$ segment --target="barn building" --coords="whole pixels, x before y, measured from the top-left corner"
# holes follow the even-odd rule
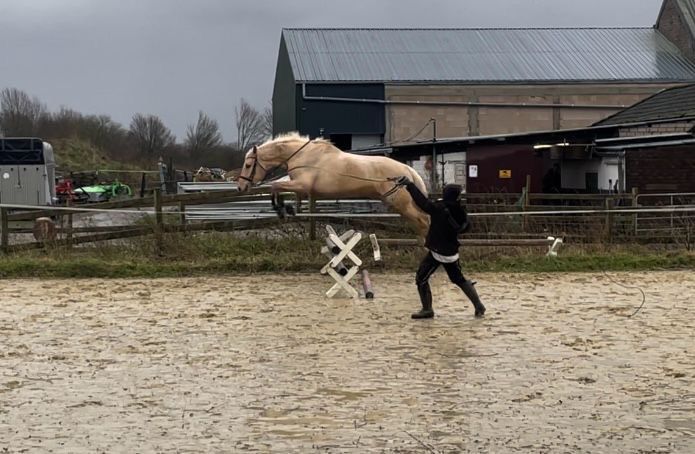
[[[618,127],[618,137],[613,140],[597,144],[597,151],[607,159],[613,158],[620,164],[622,189],[638,188],[643,193],[665,192],[695,193],[695,108],[695,84],[667,89],[597,123],[595,127]]]
[[[520,193],[530,176],[531,192],[578,192],[583,193],[628,192],[635,188],[641,193],[695,193],[695,102],[695,84],[666,89],[588,127],[580,128],[455,138],[443,138],[436,141],[416,141],[373,150],[375,153],[384,151],[395,159],[413,164],[424,157],[434,154],[440,183],[458,183],[463,185],[468,193],[503,192]],[[544,178],[556,164],[560,173],[556,188],[547,188]]]
[[[575,128],[587,126],[665,88],[695,80],[694,25],[695,0],[665,0],[654,28],[481,29],[284,29],[281,36],[273,95],[274,133],[296,131],[313,137],[323,135],[344,149],[357,149],[385,142],[390,143],[417,137],[455,137]]]
[[[695,82],[695,0],[664,0],[654,27],[636,28],[429,29],[284,29],[281,36],[273,95],[274,134],[295,130],[311,137],[327,137],[341,149],[391,153],[395,158],[408,161],[435,188],[445,181],[468,181],[469,165],[475,153],[471,147],[492,146],[500,160],[508,153],[516,153],[529,169],[504,174],[506,182],[496,177],[491,184],[483,184],[484,179],[476,180],[470,190],[519,189],[528,171],[534,176],[545,174],[558,152],[535,154],[544,158],[531,166],[520,149],[499,151],[508,145],[540,138],[568,137],[592,145],[595,139],[616,139],[630,128],[598,123],[663,90]],[[613,187],[619,170],[594,172],[594,158],[591,165],[576,177],[575,189],[602,190],[610,180]],[[438,149],[447,154],[446,159],[437,158]],[[577,165],[582,154],[576,150]]]

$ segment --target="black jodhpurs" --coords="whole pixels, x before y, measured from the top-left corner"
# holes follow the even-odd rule
[[[449,263],[442,263],[437,261],[430,252],[421,260],[416,276],[416,282],[422,305],[424,309],[432,309],[432,296],[429,283],[429,279],[440,265],[444,267],[451,282],[458,286],[463,290],[463,286],[466,281],[461,270],[459,260]]]

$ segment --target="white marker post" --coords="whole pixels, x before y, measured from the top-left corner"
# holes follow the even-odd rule
[[[331,248],[324,246],[321,251],[323,254],[334,253],[331,259],[321,270],[321,274],[329,274],[336,282],[326,293],[326,297],[332,297],[342,289],[346,291],[351,298],[358,298],[359,294],[357,290],[350,284],[350,280],[356,275],[362,263],[361,259],[355,255],[352,249],[358,244],[362,237],[362,233],[350,230],[339,236],[330,225],[326,225],[326,229],[328,233],[328,239],[334,247]],[[341,266],[341,262],[347,259],[353,263],[353,266],[345,266],[347,273],[343,276],[335,269]]]

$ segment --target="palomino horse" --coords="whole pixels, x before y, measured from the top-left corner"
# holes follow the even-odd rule
[[[264,182],[271,169],[286,168],[290,181],[277,181],[271,184],[271,191],[275,198],[279,192],[293,192],[318,198],[335,198],[358,197],[372,199],[380,199],[408,220],[423,237],[429,227],[429,217],[418,208],[407,191],[401,186],[395,184],[394,180],[401,176],[407,176],[423,193],[427,194],[424,182],[414,169],[402,163],[383,156],[363,156],[346,153],[334,146],[328,141],[321,139],[310,140],[295,133],[287,135],[278,137],[259,146],[255,146],[246,154],[244,165],[238,178],[238,187],[241,192],[246,191],[254,184]]]

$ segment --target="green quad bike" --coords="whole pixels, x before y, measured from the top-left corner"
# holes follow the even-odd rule
[[[116,181],[116,182],[106,184],[106,183],[89,186],[79,187],[74,190],[77,195],[83,194],[86,195],[87,203],[93,203],[104,202],[116,199],[128,198],[132,196],[132,191],[129,186]]]

